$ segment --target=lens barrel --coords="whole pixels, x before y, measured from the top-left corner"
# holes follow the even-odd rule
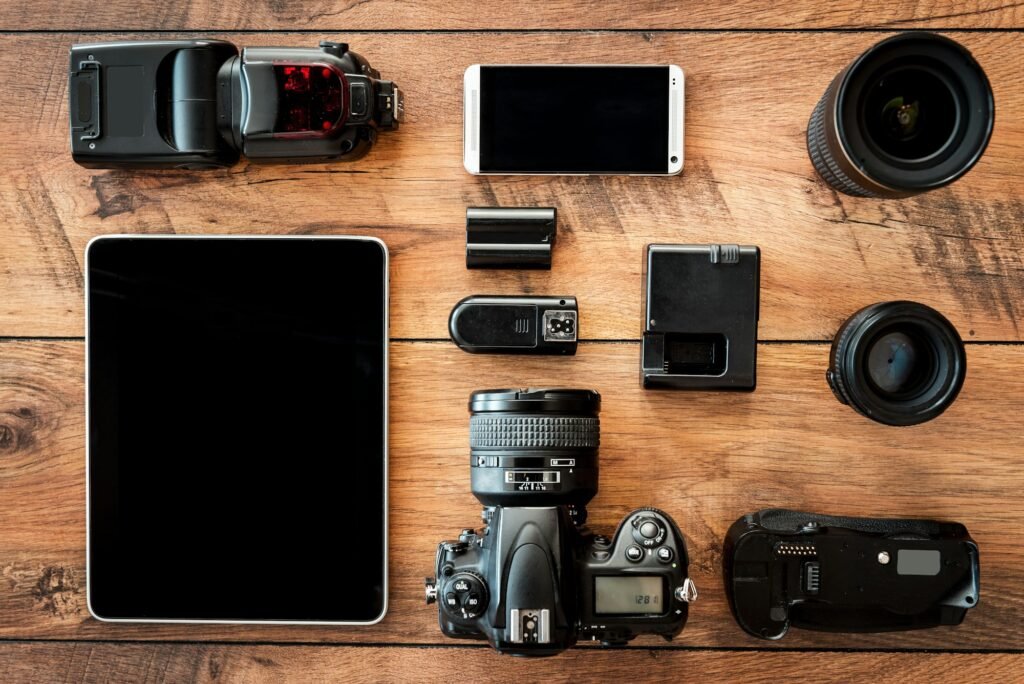
[[[906,197],[949,184],[966,173],[979,160],[989,141],[994,123],[994,99],[988,79],[979,64],[963,46],[943,36],[925,32],[908,32],[883,40],[857,58],[836,76],[811,114],[807,132],[807,147],[812,163],[819,174],[832,188],[853,196],[884,198]]]
[[[472,492],[482,504],[490,506],[544,506],[567,505],[584,506],[597,493],[600,395],[595,391],[576,389],[502,389],[476,391],[469,397]]]
[[[868,418],[887,425],[904,426],[925,422],[939,416],[957,397],[966,376],[966,354],[961,338],[950,322],[938,312],[922,304],[905,301],[877,303],[858,311],[842,325],[833,341],[826,380],[838,399]]]

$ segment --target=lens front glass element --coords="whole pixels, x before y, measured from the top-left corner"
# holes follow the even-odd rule
[[[869,346],[865,358],[865,372],[873,388],[879,393],[892,399],[903,398],[910,398],[918,394],[928,386],[934,374],[935,360],[931,345],[926,341],[915,335],[900,331],[890,331],[881,333]]]
[[[954,138],[960,117],[958,98],[947,81],[932,70],[924,67],[907,66],[887,71],[868,89],[863,119],[868,136],[881,151],[893,158],[904,161],[920,161],[935,156],[944,150]]]

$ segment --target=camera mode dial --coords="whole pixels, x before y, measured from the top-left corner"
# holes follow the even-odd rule
[[[653,548],[659,546],[665,542],[667,534],[665,526],[662,521],[653,516],[645,515],[641,515],[634,518],[631,523],[632,528],[632,535],[635,542],[645,548]]]
[[[473,620],[482,615],[487,605],[488,600],[486,584],[478,574],[468,571],[461,571],[449,577],[445,583],[443,592],[442,607],[448,614],[456,619],[467,620]]]

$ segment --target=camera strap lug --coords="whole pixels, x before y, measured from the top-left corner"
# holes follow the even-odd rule
[[[688,576],[684,581],[682,585],[675,590],[675,597],[679,600],[686,603],[694,603],[698,598],[698,592],[696,586]]]

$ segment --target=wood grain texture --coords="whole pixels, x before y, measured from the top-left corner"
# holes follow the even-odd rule
[[[0,160],[0,336],[80,336],[83,322],[82,262],[85,245],[94,235],[118,232],[372,234],[385,239],[393,253],[392,334],[398,338],[445,338],[447,315],[455,302],[471,293],[574,294],[580,299],[582,336],[590,340],[639,338],[642,249],[649,242],[731,242],[759,244],[763,253],[760,337],[766,340],[826,340],[843,319],[861,306],[891,298],[917,299],[941,310],[968,340],[1021,340],[1024,309],[1024,165],[1024,96],[1019,71],[1024,49],[1018,33],[955,33],[985,66],[993,85],[998,110],[992,143],[976,168],[951,187],[901,202],[858,199],[837,195],[817,179],[805,151],[806,119],[831,77],[884,33],[583,33],[347,34],[347,40],[407,92],[408,122],[398,133],[384,136],[369,158],[354,164],[275,166],[244,165],[212,173],[92,171],[74,165],[67,150],[66,51],[73,41],[147,37],[128,34],[9,35],[0,54],[0,133],[5,141]],[[687,73],[686,165],[682,176],[669,178],[472,177],[461,169],[462,71],[471,62],[678,62]],[[559,240],[552,272],[468,271],[464,268],[464,208],[475,205],[555,205],[559,211]],[[318,34],[225,34],[240,44],[316,45]],[[153,21],[144,2],[119,18],[122,22]],[[937,3],[912,3],[919,11],[949,13]],[[166,13],[201,11],[198,2]],[[214,22],[214,17],[199,13],[194,21]],[[787,4],[778,13],[801,15]],[[118,3],[99,5],[101,14]]]
[[[1024,375],[1011,371],[1024,365],[1024,347],[1017,345],[970,345],[968,377],[960,398],[943,417],[922,426],[898,429],[876,425],[835,402],[822,378],[829,348],[820,344],[773,344],[760,346],[758,390],[751,394],[644,392],[637,384],[637,344],[582,344],[578,356],[564,359],[481,357],[461,353],[449,343],[393,343],[390,499],[390,613],[380,625],[358,628],[103,624],[89,617],[85,602],[83,346],[76,342],[7,342],[0,349],[0,638],[124,639],[458,644],[440,636],[436,607],[422,605],[422,577],[431,573],[436,543],[478,523],[479,506],[469,492],[467,396],[472,390],[487,386],[550,385],[589,386],[603,392],[601,488],[590,508],[592,527],[610,533],[626,513],[641,505],[656,505],[674,516],[688,540],[692,575],[702,595],[675,647],[986,649],[1020,649],[1019,626],[1024,618],[1024,550],[1015,531],[1024,515],[1021,426],[1024,409]],[[850,515],[933,517],[964,522],[981,548],[982,597],[961,627],[882,635],[839,635],[794,631],[779,644],[746,637],[729,616],[720,576],[721,544],[727,527],[742,514],[771,506]],[[309,591],[336,591],[327,574],[311,574]],[[230,572],[210,576],[231,592]],[[640,638],[635,647],[664,645],[659,639]],[[337,521],[341,531],[352,521]]]
[[[44,0],[32,4],[11,2],[0,5],[0,30],[104,30],[117,29],[208,30],[430,30],[442,27],[449,30],[502,29],[804,29],[881,27],[902,29],[915,27],[1004,29],[1024,27],[1024,11],[1020,3],[1004,0],[895,0],[883,3],[862,0],[842,3],[819,0],[798,3],[734,0],[684,4],[654,0],[635,0],[625,5],[594,0],[528,0],[512,4],[498,0],[452,3],[441,0],[312,0],[281,2],[277,0],[231,0],[215,3],[196,0],[167,3],[156,0],[112,0],[99,4],[81,0],[60,1]]]
[[[1018,682],[1024,666],[1024,656],[1008,654],[971,655],[963,654],[890,653],[870,654],[842,653],[675,652],[644,650],[594,653],[576,649],[549,660],[504,657],[481,649],[277,646],[197,644],[15,643],[0,645],[0,676],[7,682],[119,682],[154,684],[181,682],[310,682],[341,681],[354,683],[466,681],[471,682],[545,681],[553,684],[586,681],[640,680],[675,684],[680,681],[728,681],[737,684],[778,681],[801,682],[842,681],[881,684],[936,680],[938,674],[952,675],[959,681]]]

